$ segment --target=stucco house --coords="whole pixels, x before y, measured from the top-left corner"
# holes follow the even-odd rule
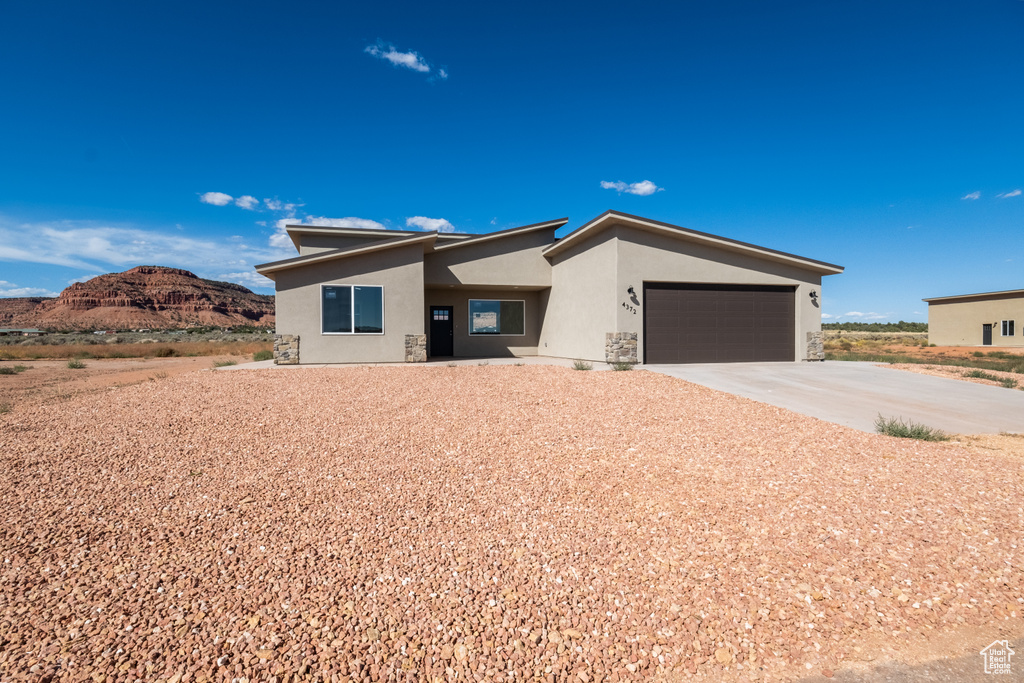
[[[612,362],[668,363],[821,360],[820,306],[821,276],[842,273],[840,266],[624,213],[608,211],[557,240],[554,233],[569,222],[564,218],[486,234],[398,231],[292,225],[286,228],[300,255],[255,267],[276,284],[275,360],[279,363],[403,362],[442,357],[548,356]]]
[[[1024,322],[1024,290],[1004,291],[930,298],[923,299],[928,305],[929,342],[941,346],[969,346],[973,345],[1015,347],[1024,346],[1024,335],[1018,327],[1018,321]]]

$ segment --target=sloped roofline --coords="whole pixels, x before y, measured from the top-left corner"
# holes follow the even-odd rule
[[[940,303],[950,301],[1003,296],[1024,296],[1024,289],[1010,290],[959,295],[955,295],[943,297],[923,298],[922,301],[929,303]]]
[[[423,234],[423,231],[357,228],[351,227],[321,226],[298,224],[285,225],[286,232],[296,248],[300,248],[299,236],[303,234],[316,234],[336,236],[352,236],[359,237],[374,236],[384,238],[403,235],[407,236]],[[465,239],[475,236],[470,233],[437,233],[444,238]]]
[[[838,274],[844,272],[844,267],[768,248],[641,217],[612,210],[608,210],[549,246],[542,252],[544,256],[551,257],[560,253],[615,223],[622,223],[648,231],[678,239],[700,243],[772,261],[786,263],[824,274]]]
[[[544,229],[557,229],[565,225],[570,220],[567,217],[494,232],[471,236],[466,239],[445,244],[436,244],[433,250],[438,251],[462,247],[471,244],[477,244],[489,240],[510,237]]]
[[[280,271],[338,259],[351,257],[398,247],[422,243],[433,243],[439,233],[432,232],[416,232],[410,235],[401,235],[387,239],[356,246],[331,250],[253,266],[257,272],[272,279],[271,274]]]

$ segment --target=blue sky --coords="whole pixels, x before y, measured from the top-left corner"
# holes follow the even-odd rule
[[[277,228],[283,221],[483,232],[569,216],[566,232],[610,208],[844,265],[847,273],[825,279],[822,311],[836,320],[926,320],[925,296],[1024,288],[1024,87],[1024,0],[857,2],[472,3],[238,2],[59,2],[11,0],[0,11],[0,296],[52,295],[77,280],[142,264],[172,265],[272,293],[252,265],[296,254]]]

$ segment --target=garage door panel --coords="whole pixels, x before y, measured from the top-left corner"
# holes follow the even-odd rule
[[[793,287],[734,285],[669,284],[645,284],[645,363],[672,363],[794,361],[795,333],[795,296]]]

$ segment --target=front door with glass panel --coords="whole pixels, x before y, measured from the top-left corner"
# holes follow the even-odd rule
[[[430,306],[430,320],[429,355],[441,357],[453,356],[453,307],[447,306]]]

